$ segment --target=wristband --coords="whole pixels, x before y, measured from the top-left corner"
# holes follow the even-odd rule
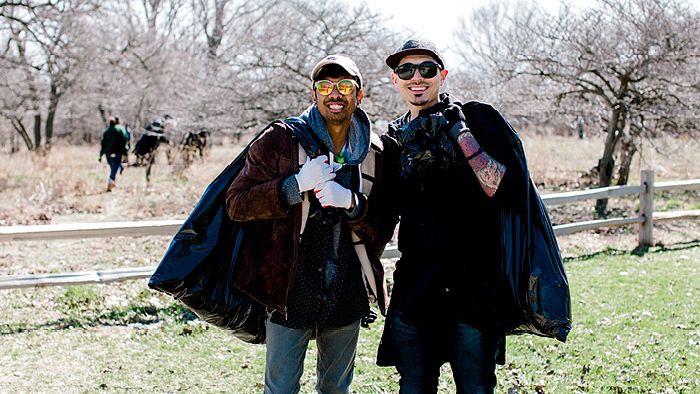
[[[474,153],[473,154],[466,157],[466,161],[468,162],[472,159],[481,154],[484,150],[482,147],[478,147],[480,148]]]

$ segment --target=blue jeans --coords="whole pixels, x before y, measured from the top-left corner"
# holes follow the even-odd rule
[[[303,371],[305,354],[310,340],[315,339],[317,343],[317,364],[316,368],[317,380],[316,389],[318,393],[349,393],[349,389],[353,376],[355,358],[360,326],[358,321],[344,327],[328,328],[319,331],[311,329],[307,330],[289,328],[271,322],[268,317],[266,332],[266,348],[265,385],[264,394],[281,394],[298,393],[300,389],[300,381]]]
[[[118,172],[121,166],[122,155],[120,154],[107,154],[107,161],[110,167],[110,172],[109,179],[113,181],[115,181],[117,172]]]
[[[450,364],[458,393],[480,394],[494,392],[496,382],[495,369],[499,338],[485,335],[482,331],[465,324],[457,323],[438,328],[418,327],[402,321],[400,313],[394,312],[390,318],[391,341],[397,352],[397,370],[400,375],[400,394],[437,393],[441,365],[447,360]]]

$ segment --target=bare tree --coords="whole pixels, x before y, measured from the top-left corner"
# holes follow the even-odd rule
[[[215,133],[238,135],[275,119],[299,114],[311,102],[309,72],[318,59],[332,53],[344,53],[356,60],[364,75],[365,101],[362,106],[375,118],[392,118],[400,106],[391,90],[390,76],[382,59],[400,43],[396,33],[387,28],[386,20],[365,4],[351,5],[340,0],[265,0],[258,2],[247,0],[138,0],[89,2],[73,0],[39,1],[2,2],[0,33],[0,69],[7,78],[0,80],[0,114],[31,149],[41,144],[40,136],[32,140],[31,120],[38,127],[43,125],[44,137],[50,140],[57,129],[63,139],[71,135],[88,142],[101,131],[107,115],[117,114],[130,122],[137,135],[141,129],[137,127],[167,113],[178,119],[179,134],[196,127],[205,127]]]
[[[20,85],[14,89],[22,91],[22,83],[26,92],[23,96],[27,107],[34,111],[35,137],[34,149],[41,147],[41,139],[39,134],[41,118],[40,111],[46,113],[44,128],[45,146],[50,147],[54,131],[54,122],[60,101],[80,73],[80,68],[83,63],[86,46],[81,45],[85,41],[79,39],[83,34],[81,17],[95,9],[96,5],[88,1],[67,1],[41,2],[27,0],[5,4],[0,15],[11,33],[7,49],[3,54],[3,63],[13,64],[23,72],[24,78],[15,81]],[[13,123],[18,131],[24,128],[22,124],[22,116],[15,116]]]
[[[530,85],[529,93],[549,98],[560,108],[573,108],[578,104],[594,110],[596,118],[601,119],[606,137],[603,152],[597,166],[600,187],[611,185],[615,168],[619,165],[618,184],[624,184],[628,179],[630,163],[642,139],[669,132],[694,132],[690,126],[700,106],[698,98],[698,62],[700,55],[700,15],[683,1],[671,0],[600,0],[593,7],[578,12],[566,6],[557,15],[550,15],[533,6],[517,6],[517,12],[510,12],[502,4],[491,14],[485,11],[477,15],[478,27],[464,23],[458,35],[464,59],[482,70],[490,69],[495,82],[508,85],[524,79]],[[597,211],[603,214],[608,200],[599,200],[596,205]],[[623,156],[618,164],[615,160],[616,150]]]
[[[258,2],[235,0],[192,0],[192,7],[196,21],[200,26],[206,38],[207,48],[207,57],[216,58],[220,48],[226,38],[229,42],[237,37],[236,33],[245,33],[247,26],[261,21],[269,11],[275,7],[279,2],[275,0]]]
[[[0,61],[0,66],[6,77],[1,83],[3,88],[1,97],[3,102],[0,112],[2,116],[9,120],[14,129],[22,138],[28,150],[40,147],[41,143],[41,126],[40,99],[38,83],[36,79],[36,70],[30,66],[31,62],[27,55],[27,47],[32,39],[38,39],[31,28],[31,19],[26,17],[36,11],[51,6],[48,2],[37,3],[27,2],[4,2],[0,7],[0,20],[4,21],[1,33],[6,38]],[[25,118],[27,114],[33,113],[34,127],[33,142],[25,125]]]
[[[3,70],[5,77],[0,83],[2,88],[0,114],[9,121],[13,128],[22,138],[28,150],[33,150],[35,145],[39,145],[41,140],[40,127],[40,115],[38,106],[39,100],[33,73],[28,67],[22,67],[27,64],[26,53],[26,43],[25,34],[14,21],[7,24],[9,37],[3,52],[4,56],[0,60],[0,66]],[[35,112],[35,124],[34,143],[24,124],[25,114]]]
[[[188,85],[190,114],[195,122],[206,122],[209,129],[235,135],[250,129],[255,129],[275,119],[298,114],[311,102],[309,72],[314,63],[325,55],[333,53],[347,53],[357,61],[365,76],[366,108],[372,114],[380,113],[382,108],[390,107],[386,100],[373,100],[381,90],[390,88],[388,73],[382,59],[397,44],[390,31],[384,27],[383,19],[364,4],[351,6],[339,1],[328,1],[270,0],[257,3],[242,1],[197,1],[192,2],[198,34],[194,39],[202,44],[188,55],[197,60],[188,66],[197,68]]]
[[[90,21],[92,31],[102,39],[96,44],[96,55],[91,65],[90,73],[81,80],[81,97],[91,105],[83,110],[84,116],[88,117],[92,128],[97,129],[97,120],[102,121],[103,113],[117,114],[133,125],[145,124],[164,113],[177,114],[181,108],[172,104],[178,101],[179,81],[188,79],[181,76],[188,74],[190,67],[181,67],[190,63],[192,59],[180,49],[189,45],[191,41],[187,35],[187,13],[185,9],[187,4],[184,0],[132,0],[104,3],[99,12],[92,15]]]
[[[232,62],[240,71],[235,81],[247,87],[240,99],[250,113],[244,123],[248,124],[265,123],[272,119],[297,113],[310,103],[310,91],[309,72],[314,63],[324,56],[335,53],[349,55],[357,62],[363,73],[367,103],[364,107],[373,115],[393,113],[396,107],[386,110],[385,96],[380,100],[372,99],[380,92],[391,88],[386,67],[383,63],[384,57],[398,45],[395,33],[384,27],[386,20],[364,3],[352,6],[338,1],[328,0],[313,1],[288,0],[282,2],[270,12],[265,20],[248,28],[248,39]]]

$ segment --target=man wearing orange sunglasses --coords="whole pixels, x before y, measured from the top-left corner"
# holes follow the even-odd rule
[[[380,258],[383,248],[393,234],[393,227],[382,231],[372,224],[381,203],[368,204],[369,186],[364,169],[372,158],[375,168],[380,169],[379,139],[372,131],[368,117],[359,106],[364,95],[362,76],[356,64],[347,56],[331,55],[318,62],[311,71],[313,104],[299,116],[273,122],[250,146],[245,166],[227,191],[227,211],[232,220],[246,223],[234,286],[268,308],[266,339],[265,393],[299,393],[305,354],[310,340],[316,340],[318,351],[316,390],[321,393],[349,393],[360,326],[376,317],[370,309],[367,297],[377,301],[381,312],[385,313],[386,297],[383,273]],[[376,170],[372,177],[377,181],[382,175]]]

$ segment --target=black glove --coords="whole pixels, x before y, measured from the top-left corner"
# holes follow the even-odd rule
[[[458,104],[450,104],[447,108],[443,113],[443,115],[446,119],[448,123],[448,127],[446,128],[446,132],[451,139],[456,142],[458,137],[461,132],[465,130],[469,131],[464,114],[460,105]]]
[[[371,309],[370,309],[369,313],[365,316],[361,318],[360,322],[361,326],[365,328],[369,328],[369,325],[374,322],[375,322],[377,318],[377,314]]]

